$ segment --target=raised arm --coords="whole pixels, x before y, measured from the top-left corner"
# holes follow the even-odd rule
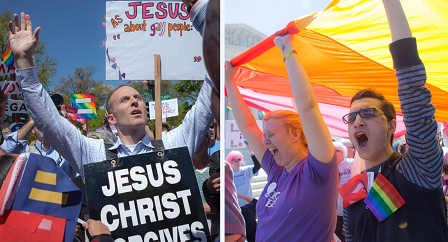
[[[211,82],[206,76],[206,78],[199,93],[196,101],[192,108],[188,111],[183,120],[181,125],[163,135],[162,138],[166,149],[187,146],[190,154],[191,160],[193,160],[196,152],[210,126],[213,121],[213,115],[211,109],[211,93],[212,91]]]
[[[49,95],[43,88],[38,79],[36,68],[33,65],[32,56],[38,42],[40,27],[37,27],[33,34],[31,19],[29,15],[21,14],[21,22],[19,25],[18,15],[14,13],[14,23],[9,21],[9,39],[11,48],[17,65],[16,74],[22,88],[22,94],[28,110],[35,121],[36,127],[44,133],[46,142],[57,151],[60,155],[66,159],[75,170],[83,175],[83,164],[90,162],[105,160],[104,144],[101,140],[85,138],[71,123],[60,115]]]
[[[257,158],[261,161],[264,154],[267,148],[263,142],[263,136],[262,132],[258,126],[256,121],[249,109],[238,89],[236,84],[233,80],[236,74],[237,69],[231,66],[230,62],[228,60],[225,65],[226,65],[225,74],[225,83],[229,102],[232,107],[232,112],[239,129],[242,133],[247,141],[251,144],[251,148]]]
[[[32,130],[34,129],[35,125],[34,120],[30,117],[29,121],[23,125],[18,132],[18,134],[17,136],[18,140],[23,140],[28,139],[28,137]]]
[[[392,36],[393,43],[389,46],[393,59],[394,67],[398,81],[398,95],[406,129],[406,142],[409,147],[408,151],[405,155],[401,164],[398,168],[402,170],[404,177],[413,183],[422,187],[434,189],[441,186],[440,172],[443,161],[443,152],[436,138],[437,132],[437,123],[434,117],[435,112],[435,108],[431,103],[431,93],[425,86],[427,76],[424,66],[418,54],[417,44],[416,39],[412,37],[411,31],[402,7],[399,0],[383,0]]]
[[[383,0],[383,5],[384,5],[389,24],[392,36],[392,41],[394,42],[401,39],[412,37],[411,31],[403,9],[399,0]]]
[[[329,163],[334,156],[334,148],[331,136],[321,114],[310,82],[306,72],[302,66],[297,56],[299,49],[295,50],[292,42],[294,37],[295,36],[289,34],[284,36],[279,36],[274,39],[275,44],[280,48],[287,70],[293,95],[294,96],[296,108],[301,120],[302,126],[308,145],[309,150],[313,157],[324,163]]]

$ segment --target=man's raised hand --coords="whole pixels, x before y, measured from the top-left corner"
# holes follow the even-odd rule
[[[34,50],[37,46],[39,38],[40,27],[37,27],[33,34],[31,19],[29,15],[22,12],[21,15],[21,22],[19,23],[18,15],[14,13],[14,22],[10,21],[8,25],[9,27],[9,40],[11,49],[14,54],[15,60],[18,68],[27,68],[33,66],[32,57]]]

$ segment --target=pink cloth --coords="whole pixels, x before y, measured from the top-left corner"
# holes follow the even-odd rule
[[[271,95],[263,94],[244,88],[238,87],[239,91],[246,102],[248,106],[267,112],[278,110],[288,110],[295,111],[292,98]],[[349,138],[347,128],[347,124],[344,124],[341,117],[349,112],[349,108],[347,107],[333,105],[321,103],[317,103],[321,112],[325,122],[331,134],[338,137]],[[396,138],[404,135],[406,130],[403,122],[403,118],[401,115],[397,115],[397,124],[394,136]]]

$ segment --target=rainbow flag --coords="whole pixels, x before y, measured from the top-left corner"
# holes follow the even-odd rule
[[[388,217],[406,203],[401,196],[392,184],[380,173],[379,173],[372,186],[367,196],[364,201],[367,206],[372,212],[378,220],[380,222]]]
[[[71,94],[70,98],[72,107],[77,108],[78,110],[77,115],[77,119],[88,119],[97,118],[97,114],[95,100],[93,94],[85,93],[87,94]]]
[[[228,104],[226,108],[227,111],[231,111],[232,109],[230,104]]]
[[[2,58],[3,61],[7,67],[12,68],[14,65],[14,56],[10,47],[10,45],[8,42],[8,46],[5,52],[3,53]]]

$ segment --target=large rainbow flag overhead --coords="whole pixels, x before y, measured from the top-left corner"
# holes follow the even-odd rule
[[[294,20],[283,30],[294,34],[294,48],[311,81],[319,103],[333,105],[341,107],[348,107],[350,99],[356,92],[367,87],[371,87],[382,94],[393,103],[398,113],[401,111],[397,93],[397,81],[393,68],[392,59],[388,47],[391,41],[391,37],[388,22],[382,2],[375,0],[333,0],[325,10]],[[425,65],[428,77],[426,86],[432,93],[432,103],[436,108],[436,121],[448,122],[448,57],[448,1],[434,0],[401,0],[402,4],[413,34],[416,38],[420,56]],[[273,42],[274,34],[231,60],[231,64],[238,67],[238,77],[234,80],[240,88],[263,94],[292,98],[287,72],[280,52]],[[342,117],[343,113],[334,116]]]

